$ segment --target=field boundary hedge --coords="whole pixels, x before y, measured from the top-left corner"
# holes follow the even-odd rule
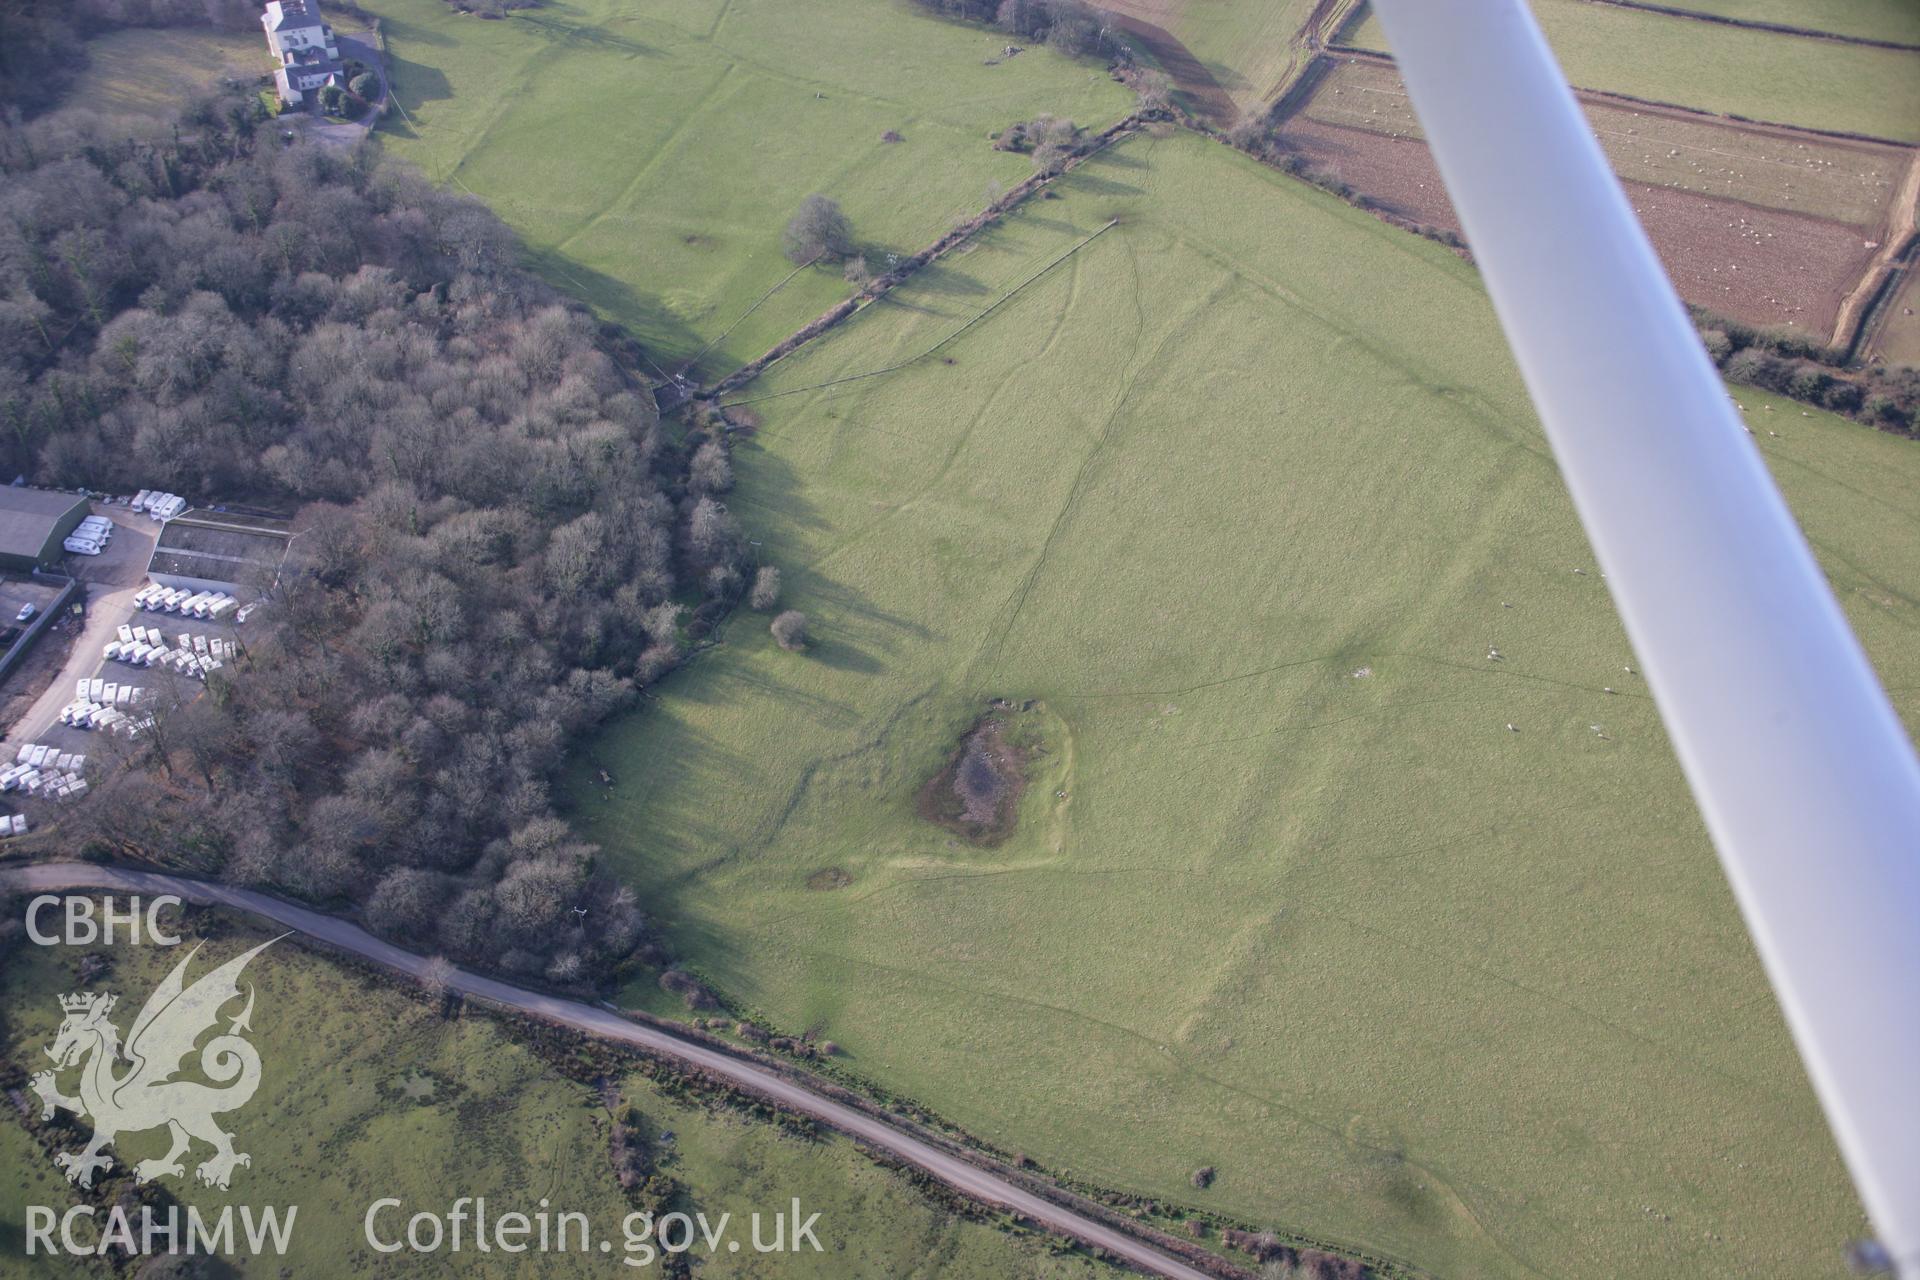
[[[881,298],[924,267],[951,253],[1042,189],[1121,138],[1130,135],[1145,123],[1145,116],[1136,112],[1108,127],[1078,148],[1056,174],[1035,173],[973,216],[954,226],[928,247],[904,259],[849,298],[833,306],[761,355],[695,395],[695,399],[712,400],[751,382],[771,366]]]

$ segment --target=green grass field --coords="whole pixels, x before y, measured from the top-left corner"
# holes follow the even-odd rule
[[[270,73],[274,63],[259,32],[233,32],[194,28],[132,28],[104,33],[86,42],[89,65],[68,90],[62,108],[95,111],[109,115],[148,118],[159,124],[171,119],[186,98],[229,76],[255,77]]]
[[[224,1121],[253,1159],[226,1193],[172,1183],[180,1200],[215,1212],[221,1204],[299,1205],[290,1253],[246,1267],[246,1275],[659,1275],[620,1266],[621,1221],[632,1209],[613,1180],[605,1110],[591,1088],[565,1080],[481,1015],[450,1022],[386,986],[284,945],[261,955],[247,971],[258,992],[253,1038],[266,1068],[258,1095]],[[1116,1272],[1077,1256],[1054,1256],[1045,1241],[957,1219],[840,1140],[809,1143],[727,1113],[668,1099],[637,1075],[624,1083],[672,1177],[691,1190],[683,1209],[732,1214],[743,1232],[752,1211],[772,1212],[796,1196],[822,1219],[816,1230],[825,1251],[762,1257],[722,1253],[700,1265],[701,1276],[890,1280],[938,1275],[980,1280],[1090,1280]],[[361,1222],[369,1202],[387,1195],[441,1213],[460,1195],[484,1195],[495,1213],[539,1204],[580,1210],[616,1242],[612,1258],[602,1254],[379,1256],[363,1241]],[[61,1017],[55,996],[83,988],[74,971],[79,949],[26,947],[8,960],[1,1004],[8,1056],[35,1071]],[[0,1238],[0,1275],[87,1274],[70,1267],[26,1265],[20,1232],[26,1203],[66,1207],[73,1195],[50,1160],[17,1122],[0,1122]],[[124,1032],[145,994],[184,952],[148,946],[116,948],[114,971],[94,985],[122,993],[119,1025]],[[222,961],[268,936],[245,926],[207,944],[202,960]],[[147,1133],[120,1144],[133,1160],[164,1152],[164,1133]]]
[[[1305,65],[1305,54],[1296,58],[1291,45],[1314,8],[1313,0],[1278,0],[1272,3],[1247,3],[1242,0],[1124,0],[1106,7],[1160,26],[1186,47],[1243,112],[1256,112]]]
[[[371,0],[390,41],[399,106],[381,126],[389,148],[439,178],[479,195],[523,235],[554,282],[583,297],[646,343],[663,364],[676,365],[719,339],[706,367],[721,370],[753,357],[850,291],[835,270],[806,271],[720,340],[751,306],[793,270],[780,253],[780,230],[806,194],[821,191],[842,203],[877,270],[888,252],[913,252],[985,204],[989,180],[1012,185],[1032,171],[1027,157],[991,151],[988,133],[1044,112],[1102,126],[1126,114],[1132,98],[1096,64],[1071,62],[1041,49],[984,66],[1006,41],[992,32],[938,21],[886,0],[855,4],[813,0],[571,0],[491,23],[454,15],[441,0]]]
[[[1856,37],[1920,45],[1920,6],[1909,0],[1826,0],[1814,6],[1795,0],[1675,0],[1670,5],[1661,0],[1664,6],[1745,21],[1769,23]]]
[[[1920,365],[1920,273],[1909,271],[1892,298],[1887,303],[1888,311],[1872,337],[1872,352],[1890,363]]]
[[[1732,27],[1577,0],[1532,0],[1531,8],[1569,80],[1574,86],[1764,121],[1861,134],[1903,142],[1920,142],[1920,54]],[[1360,48],[1390,51],[1378,18],[1370,14],[1347,37]]]
[[[853,1067],[1002,1145],[1095,1180],[1391,1252],[1449,1276],[1834,1276],[1860,1213],[1783,1029],[1600,579],[1472,270],[1448,253],[1191,135],[1128,142],[931,274],[745,390],[764,425],[738,453],[734,506],[814,623],[811,653],[780,652],[754,614],[593,751],[619,778],[610,796],[577,768],[575,810],[613,862],[649,888],[675,947],[748,1006],[846,1045]],[[1745,391],[1765,450],[1910,721],[1920,716],[1920,455],[1911,444]],[[1039,702],[1027,719],[1046,742],[1013,839],[979,850],[916,818],[913,794],[994,696]],[[826,392],[803,388],[912,356],[1111,217],[1121,221],[930,361]],[[1208,1193],[1187,1184],[1201,1164],[1220,1170]]]

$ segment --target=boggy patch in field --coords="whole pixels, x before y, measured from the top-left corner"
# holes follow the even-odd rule
[[[962,736],[942,768],[920,787],[915,808],[922,818],[962,836],[971,843],[985,848],[999,843],[1012,833],[1018,821],[1018,808],[1034,748],[1018,740],[1012,723],[997,711],[981,717]]]

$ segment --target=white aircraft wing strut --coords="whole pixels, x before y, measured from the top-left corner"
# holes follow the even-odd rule
[[[1405,81],[1508,339],[1810,1077],[1879,1237],[1902,1277],[1920,1277],[1920,762],[1663,271],[1537,26],[1521,0],[1375,0]]]

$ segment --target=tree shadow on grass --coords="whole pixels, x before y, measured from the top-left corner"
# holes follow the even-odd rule
[[[1105,178],[1081,169],[1074,172],[1071,179],[1073,189],[1084,194],[1112,195],[1137,195],[1142,193],[1142,188],[1132,184]]]
[[[935,638],[934,634],[917,620],[879,608],[865,593],[844,583],[831,580],[809,570],[793,577],[806,597],[823,601],[841,616],[875,624],[915,640],[928,641]]]
[[[832,669],[859,674],[875,674],[885,670],[885,666],[875,658],[843,640],[816,634],[810,638],[806,653],[807,659]]]
[[[381,20],[381,29],[387,38],[389,45],[396,41],[406,43],[445,47],[453,46],[457,43],[454,39],[430,27],[395,19],[384,15]]]
[[[795,706],[816,723],[846,728],[858,724],[858,717],[852,704],[801,688],[775,671],[732,665],[723,670],[716,667],[691,672],[676,685],[675,694],[681,702],[707,706],[720,706],[749,699],[756,703],[769,702]],[[796,664],[810,661],[805,652],[781,653]],[[757,614],[750,619],[760,620]]]
[[[1228,91],[1244,89],[1250,86],[1245,77],[1236,70],[1218,62],[1197,60],[1217,85]]]
[[[1082,238],[1088,234],[1089,229],[1063,219],[1046,216],[1036,212],[1022,214],[1022,221],[1034,227],[1077,239]]]
[[[751,777],[754,762],[673,712],[657,695],[670,689],[674,703],[687,701],[679,692],[699,682],[698,671],[684,668],[654,687],[654,695],[592,738],[574,745],[569,754],[573,760],[600,762],[612,772],[612,787],[577,781],[564,789],[562,811],[596,826],[595,835],[605,842],[617,872],[637,884],[654,884],[655,868],[643,874],[639,865],[650,849],[688,857],[726,847],[734,835],[722,826],[706,820],[704,808],[684,803],[684,797],[700,794],[718,778]]]
[[[831,525],[804,496],[805,487],[791,464],[779,454],[767,448],[754,438],[736,436],[734,446],[736,454],[748,454],[749,478],[730,495],[729,505],[767,513],[765,517],[755,514],[748,522],[756,531],[768,519],[810,531],[827,531]],[[778,546],[770,555],[763,545],[755,545],[750,552],[759,561],[778,564],[780,559]],[[762,495],[778,502],[762,501]]]
[[[894,308],[914,314],[945,318],[959,321],[970,317],[973,313],[973,308],[954,302],[947,302],[931,297],[921,301],[917,301],[906,295],[906,291],[896,290],[883,297],[876,305],[882,307]]]
[[[707,339],[673,314],[659,295],[639,290],[629,283],[585,265],[556,249],[522,246],[527,264],[557,289],[585,303],[641,345],[650,361],[638,371],[650,379],[661,379],[703,348]],[[687,370],[689,376],[700,380],[713,371],[703,367]]]
[[[551,17],[523,13],[515,15],[518,22],[537,28],[552,39],[565,43],[585,43],[642,57],[661,57],[659,50],[642,42],[610,32],[604,28],[578,23],[570,23]]]
[[[934,294],[953,296],[970,295],[984,295],[990,291],[986,286],[969,274],[954,270],[939,263],[934,263],[922,268],[913,275],[907,287],[919,291]]]
[[[381,128],[398,136],[412,138],[420,136],[407,113],[419,110],[426,103],[450,99],[454,96],[451,85],[443,72],[436,67],[396,57],[388,57],[387,62],[387,81],[392,99],[399,109],[388,112],[381,122]]]

